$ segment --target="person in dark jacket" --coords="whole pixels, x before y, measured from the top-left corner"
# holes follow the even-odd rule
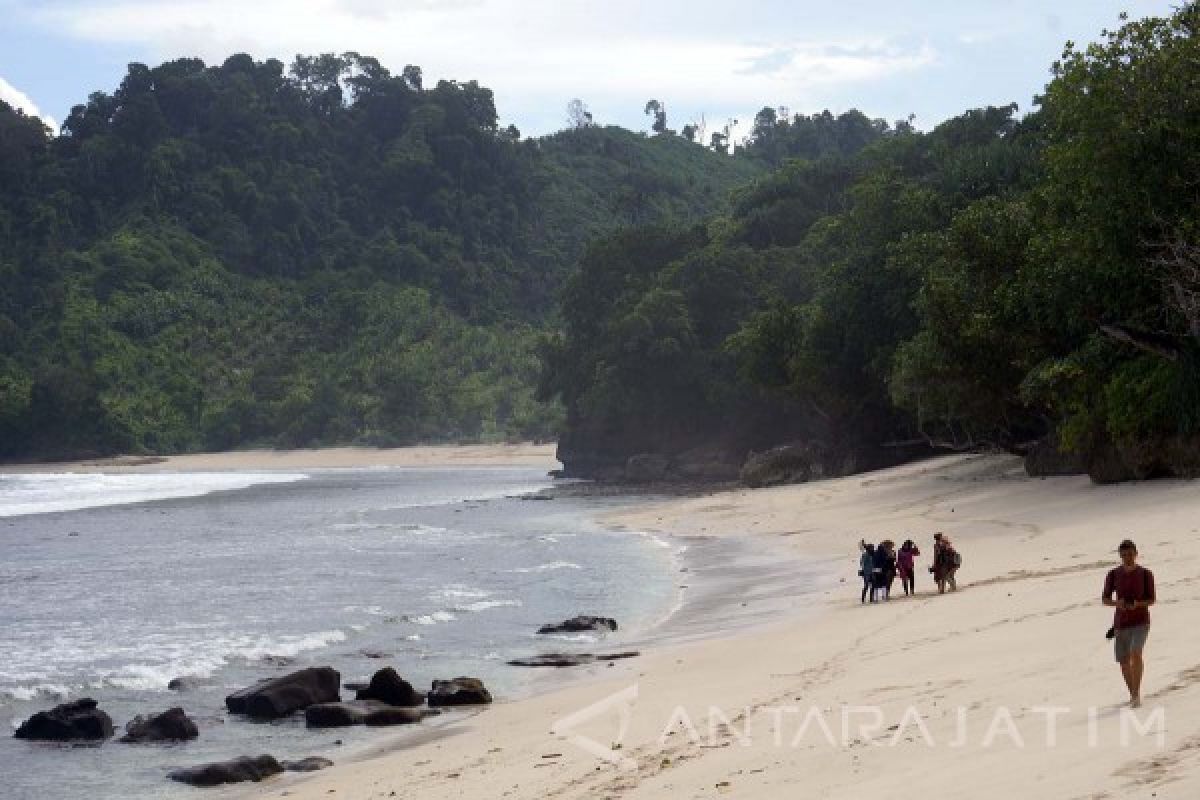
[[[873,601],[887,600],[887,583],[890,559],[884,541],[874,548],[874,558],[872,592]]]
[[[873,586],[873,576],[875,553],[875,545],[867,544],[864,540],[860,540],[859,546],[860,550],[860,563],[859,574],[863,580],[863,584],[860,603],[866,603],[869,592],[871,594],[871,602],[875,602],[872,590]]]
[[[911,539],[907,539],[902,545],[897,555],[897,569],[902,581],[903,589],[906,597],[915,593],[915,560],[920,554],[920,550]]]

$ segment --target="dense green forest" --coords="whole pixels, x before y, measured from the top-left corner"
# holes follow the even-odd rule
[[[1129,21],[1086,48],[1068,44],[1035,111],[1021,118],[1015,105],[972,110],[923,134],[902,125],[863,137],[857,128],[826,127],[822,148],[797,153],[795,124],[767,110],[759,116],[746,152],[782,166],[735,193],[731,208],[698,224],[665,224],[623,230],[592,244],[565,289],[562,330],[546,343],[542,396],[562,398],[568,414],[560,455],[576,473],[612,476],[734,474],[749,450],[796,442],[780,459],[805,462],[801,475],[839,474],[943,449],[999,448],[1024,453],[1033,472],[1087,471],[1098,481],[1200,473],[1200,82],[1200,12],[1192,2],[1169,18]]]
[[[188,58],[152,68],[133,63],[119,88],[73,108],[59,135],[0,102],[0,457],[47,457],[116,452],[173,452],[257,445],[297,446],[341,442],[380,444],[556,436],[562,408],[534,399],[538,338],[556,319],[559,288],[589,239],[626,225],[700,219],[726,204],[729,191],[765,168],[756,161],[726,157],[677,137],[643,135],[588,123],[539,140],[499,126],[492,93],[474,82],[425,86],[417,66],[393,76],[373,58],[351,54],[298,57],[290,67],[237,54],[216,67]]]
[[[186,59],[151,68],[134,63],[120,87],[73,109],[59,135],[0,103],[0,458],[358,442],[373,444],[556,437],[569,474],[618,478],[733,477],[751,452],[779,446],[790,478],[847,473],[943,450],[996,448],[1024,454],[1033,472],[1086,471],[1100,481],[1200,473],[1200,10],[1189,2],[1170,17],[1128,21],[1085,48],[1069,43],[1032,111],[1005,104],[967,111],[927,132],[853,112],[806,115],[764,107],[745,142],[730,141],[730,130],[673,132],[658,99],[645,104],[653,136],[600,125],[574,100],[566,130],[533,140],[499,124],[492,93],[475,82],[425,85],[416,66],[394,76],[373,59],[351,53],[262,62],[238,54],[217,67]]]

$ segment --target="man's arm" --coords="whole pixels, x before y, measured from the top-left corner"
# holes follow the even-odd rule
[[[1145,598],[1137,602],[1135,607],[1148,608],[1156,603],[1156,595],[1153,574],[1149,570],[1145,570],[1144,574],[1145,578],[1144,590]]]
[[[1111,571],[1106,577],[1101,597],[1102,602],[1105,606],[1116,607],[1117,603],[1112,596],[1115,591],[1113,576]]]

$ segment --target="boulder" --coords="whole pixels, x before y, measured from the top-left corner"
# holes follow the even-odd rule
[[[281,762],[281,765],[284,771],[299,772],[313,772],[333,766],[333,762],[327,758],[312,756],[301,759]]]
[[[198,787],[210,787],[225,784],[252,781],[257,782],[282,772],[283,768],[275,758],[269,755],[262,755],[255,757],[241,757],[222,762],[215,762],[173,771],[167,776],[172,780]]]
[[[194,679],[187,677],[177,677],[170,680],[167,686],[168,690],[177,691],[186,691],[194,688],[195,684]]]
[[[194,721],[188,717],[182,708],[174,707],[160,714],[149,716],[138,715],[126,725],[126,733],[119,741],[131,743],[175,741],[183,741],[195,738],[200,734]]]
[[[580,615],[556,624],[547,624],[538,629],[537,634],[549,634],[587,632],[609,632],[616,631],[618,627],[617,623],[613,618],[585,615]]]
[[[385,708],[376,709],[367,714],[363,721],[367,727],[382,727],[417,723],[427,717],[441,714],[437,709],[423,709],[394,707],[390,706]]]
[[[666,477],[669,461],[665,456],[653,453],[640,453],[628,458],[625,465],[624,476],[625,480],[634,483],[648,483],[661,481]]]
[[[1080,453],[1068,452],[1062,448],[1055,435],[1052,434],[1030,446],[1024,457],[1024,469],[1030,477],[1080,475],[1087,472],[1086,458]]]
[[[377,700],[393,706],[411,707],[421,705],[424,701],[423,696],[414,689],[411,684],[400,677],[393,667],[387,667],[378,671],[373,675],[367,688],[358,691],[355,699],[364,700]]]
[[[452,680],[433,680],[431,689],[427,694],[427,701],[430,707],[484,704],[492,703],[492,696],[480,679],[467,677],[459,677]]]
[[[108,714],[97,708],[97,702],[90,698],[83,698],[73,702],[59,705],[49,711],[38,712],[22,723],[14,734],[15,738],[46,741],[94,741],[106,739],[114,735],[113,723]]]
[[[803,482],[824,476],[821,457],[812,446],[800,443],[779,446],[760,453],[751,453],[743,464],[739,474],[740,480],[749,488],[760,488],[777,485]]]
[[[311,705],[305,709],[305,722],[307,727],[314,728],[324,728],[345,727],[363,724],[368,713],[372,710],[386,708],[385,704],[374,701],[353,701],[351,702],[333,702]]]
[[[254,718],[269,719],[281,717],[314,704],[338,701],[341,677],[337,671],[328,667],[314,667],[263,681],[226,697],[226,706],[231,713],[242,713]]]
[[[392,706],[377,700],[355,700],[355,701],[319,704],[308,707],[305,711],[306,727],[317,728],[346,727],[355,725],[384,726],[415,723],[428,716],[439,712],[426,709],[403,708]]]
[[[513,666],[532,667],[569,667],[602,662],[610,662],[616,660],[635,657],[641,654],[636,651],[629,651],[607,654],[571,653],[546,653],[527,658],[510,660],[506,663]]]

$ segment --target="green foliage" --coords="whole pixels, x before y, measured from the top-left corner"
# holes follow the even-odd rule
[[[18,111],[0,103],[0,457],[46,457],[118,451],[173,452],[260,444],[397,443],[553,437],[562,424],[562,406],[535,398],[539,342],[556,315],[559,288],[590,237],[635,219],[642,222],[688,221],[723,207],[730,187],[758,171],[672,137],[645,138],[622,130],[591,128],[523,142],[515,128],[500,129],[491,91],[474,82],[425,85],[418,66],[393,76],[373,58],[349,53],[298,57],[291,67],[236,54],[217,66],[186,58],[153,67],[134,63],[114,93],[97,92],[71,111],[58,138]]]
[[[1084,50],[1068,46],[1038,112],[1019,119],[1015,105],[972,110],[924,134],[870,120],[861,114],[797,116],[767,108],[758,114],[745,156],[779,168],[736,193],[730,215],[709,220],[706,237],[647,263],[636,257],[629,232],[594,248],[568,293],[565,330],[548,365],[547,387],[561,391],[573,445],[633,429],[625,452],[661,447],[663,429],[675,430],[674,450],[703,444],[713,419],[743,420],[760,412],[758,388],[789,401],[775,408],[775,443],[798,433],[830,450],[865,452],[892,440],[916,439],[957,448],[991,445],[1017,449],[1055,428],[1059,441],[1082,452],[1115,443],[1131,452],[1145,442],[1179,441],[1200,431],[1200,227],[1196,175],[1200,173],[1200,86],[1193,78],[1200,59],[1200,9],[1192,2],[1169,18],[1130,22]],[[741,452],[761,443],[744,437]]]

